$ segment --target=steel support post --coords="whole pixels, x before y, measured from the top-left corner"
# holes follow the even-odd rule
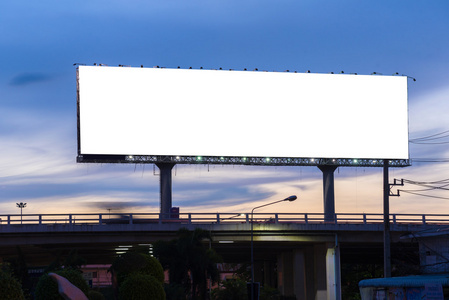
[[[157,163],[156,165],[160,171],[160,213],[162,218],[169,218],[170,214],[170,210],[172,206],[172,170],[175,164],[173,163]]]
[[[323,183],[324,217],[324,222],[335,222],[335,203],[334,180],[334,171],[336,170],[337,166],[322,165],[317,167],[322,171],[323,175]]]

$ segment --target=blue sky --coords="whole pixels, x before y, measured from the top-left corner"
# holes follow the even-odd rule
[[[396,72],[416,78],[416,82],[409,80],[409,121],[410,139],[436,134],[449,130],[449,2],[445,0],[427,1],[333,1],[329,0],[289,1],[228,1],[182,0],[152,1],[85,0],[75,1],[44,0],[40,1],[3,0],[0,6],[0,213],[18,213],[15,202],[28,202],[23,213],[59,213],[123,211],[132,212],[159,212],[159,179],[153,166],[76,164],[76,70],[73,63],[119,65],[195,68],[254,69],[273,71],[295,70],[300,71],[370,74],[374,72],[390,75]],[[311,167],[179,166],[173,170],[173,205],[182,207],[180,211],[247,212],[259,204],[297,194],[298,201],[267,210],[303,212],[322,212],[322,186],[320,170]],[[336,172],[336,212],[382,212],[382,169],[340,168]],[[440,144],[410,144],[411,167],[391,170],[391,178],[403,178],[419,181],[435,181],[448,178],[449,163],[422,163],[422,159],[449,160],[446,139],[431,140]],[[444,213],[448,207],[448,200],[402,193],[400,197],[391,199],[391,211],[405,213]],[[431,192],[436,197],[449,197],[444,190]],[[361,107],[353,113],[368,113],[369,108]],[[417,186],[405,186],[409,191]]]

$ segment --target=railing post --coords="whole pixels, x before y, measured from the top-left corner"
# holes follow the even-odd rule
[[[39,225],[42,225],[42,216],[40,213],[39,218]]]
[[[424,226],[426,223],[426,217],[423,213],[422,218],[422,222]]]
[[[188,224],[191,224],[192,222],[192,217],[190,212],[188,215]]]
[[[393,219],[393,224],[396,224],[396,214],[394,214],[392,215]]]
[[[279,220],[278,215],[278,213],[275,213],[275,224],[278,224]]]
[[[218,212],[216,215],[216,220],[217,224],[220,224],[220,216]]]
[[[363,224],[367,224],[367,217],[365,213],[363,213]]]
[[[69,224],[72,224],[72,214],[69,214]]]
[[[102,225],[102,214],[99,214],[99,225]]]
[[[133,216],[131,213],[129,216],[129,224],[133,224]]]
[[[162,213],[159,213],[159,217],[158,224],[162,224]]]
[[[8,215],[7,218],[7,224],[10,225],[10,220],[11,222],[10,218],[10,215]]]
[[[304,218],[305,224],[308,224],[308,214],[306,214],[308,213],[304,214]]]
[[[249,224],[249,215],[247,212],[246,217],[246,223]]]

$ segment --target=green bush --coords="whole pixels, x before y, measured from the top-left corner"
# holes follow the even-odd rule
[[[128,252],[115,259],[114,263],[112,265],[112,269],[116,274],[119,287],[125,279],[131,274],[135,273],[139,273],[153,276],[156,280],[157,279],[162,285],[164,281],[164,273],[163,269],[161,265],[157,259],[147,254],[140,253],[134,252]]]
[[[213,299],[218,300],[244,300],[248,299],[247,290],[247,283],[243,280],[239,278],[234,278],[223,281],[222,286],[213,290],[213,296],[212,294]]]
[[[35,300],[63,300],[63,297],[59,295],[57,283],[47,274],[43,274],[39,279],[35,292]],[[57,271],[53,273],[55,273],[63,277],[64,277],[77,287],[87,296],[89,288],[80,271],[69,269],[64,270]]]
[[[23,291],[20,283],[8,273],[4,272],[0,270],[0,300],[9,300],[13,299],[18,300],[23,300],[25,299]]]
[[[120,286],[119,291],[119,300],[165,300],[165,293],[162,285],[157,279],[150,275],[139,273],[133,273],[124,280]]]
[[[144,257],[146,261],[145,267],[143,268],[142,273],[146,274],[151,275],[162,284],[164,283],[165,277],[163,268],[159,261],[156,258],[149,255],[144,255]]]
[[[88,299],[91,300],[105,300],[105,299],[104,295],[100,292],[94,290],[90,290],[88,294]]]

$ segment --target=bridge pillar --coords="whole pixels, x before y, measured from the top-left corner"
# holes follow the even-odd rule
[[[338,246],[332,243],[327,245],[326,259],[327,291],[327,300],[341,300],[341,281],[340,258],[340,251]]]
[[[299,255],[295,266],[296,268],[296,276],[295,291],[297,299],[302,300],[341,300],[340,259],[340,249],[336,247],[336,243],[323,243],[321,244],[315,244],[310,252],[306,250],[303,255]],[[303,279],[299,279],[302,271]],[[300,265],[301,259],[303,263]]]
[[[278,279],[278,288],[282,296],[290,296],[294,295],[294,256],[292,252],[284,252],[279,254],[277,259]]]
[[[323,187],[324,209],[324,220],[327,222],[335,222],[335,203],[334,180],[334,171],[336,170],[337,166],[322,165],[317,167],[322,171],[323,175]]]
[[[169,218],[170,214],[170,210],[172,206],[172,169],[175,164],[173,163],[157,163],[156,165],[160,171],[160,212],[163,218]]]
[[[296,250],[293,254],[293,261],[294,275],[293,280],[294,284],[293,289],[294,287],[294,293],[297,299],[307,299],[306,273],[305,256],[304,251]]]
[[[311,251],[307,248],[297,249],[290,252],[284,252],[278,255],[277,263],[278,279],[278,288],[282,295],[287,296],[294,296],[299,300],[309,300],[307,299],[315,300],[313,291],[314,287],[314,275],[313,250]]]
[[[327,300],[327,271],[328,265],[327,267],[326,261],[327,249],[326,244],[315,244],[314,247],[314,279],[313,277],[314,283],[314,295],[313,300]]]

